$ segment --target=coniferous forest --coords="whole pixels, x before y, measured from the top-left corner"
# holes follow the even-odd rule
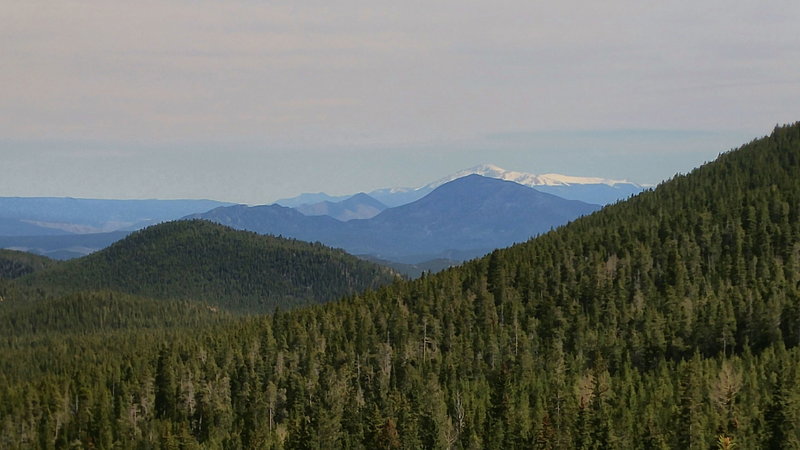
[[[199,240],[199,233],[227,235],[224,227],[196,222],[146,230],[107,250],[71,263],[27,263],[0,282],[0,448],[106,448],[177,449],[200,448],[533,448],[552,449],[637,448],[713,449],[800,448],[800,124],[785,126],[685,175],[534,239],[434,275],[383,285],[392,275],[367,266],[338,288],[343,298],[322,304],[334,291],[301,298],[297,286],[317,286],[303,272],[318,273],[313,259],[282,259],[276,274],[262,252],[246,250],[258,236]],[[185,268],[198,240],[213,247],[213,256],[194,269]],[[240,274],[253,261],[273,282],[225,275],[226,267]],[[265,296],[276,277],[287,282],[262,315],[266,304],[253,300]],[[339,272],[355,273],[339,253],[331,253]],[[186,240],[160,239],[170,232],[188,236]],[[286,243],[289,254],[300,254],[299,243]]]

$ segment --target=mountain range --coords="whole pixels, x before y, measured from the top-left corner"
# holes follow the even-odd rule
[[[318,241],[331,246],[341,248],[351,253],[406,263],[416,263],[439,258],[462,260],[485,254],[493,249],[524,241],[583,215],[596,211],[599,206],[573,200],[566,200],[513,182],[473,175],[454,179],[437,187],[425,197],[410,203],[385,210],[372,218],[342,222],[327,216],[305,216],[294,209],[278,205],[221,207],[208,212],[189,216],[213,221],[235,228],[311,241]]]
[[[375,216],[387,208],[387,206],[369,195],[364,193],[359,193],[340,201],[324,201],[316,203],[300,205],[294,208],[306,216],[326,215],[343,222],[355,219],[367,219]]]
[[[400,187],[379,189],[368,192],[368,196],[389,207],[394,207],[413,202],[425,196],[438,187],[453,180],[470,175],[476,175],[510,181],[567,199],[602,205],[613,203],[639,193],[648,187],[624,180],[618,180],[594,177],[578,177],[551,173],[539,175],[507,170],[491,164],[485,164],[462,170],[417,188]],[[312,208],[315,204],[340,202],[353,196],[332,196],[321,192],[314,194],[302,194],[296,197],[281,199],[275,202],[281,205],[298,208],[300,210]]]
[[[536,175],[505,170],[493,165],[482,165],[458,172],[418,188],[389,188],[343,197],[334,197],[323,193],[303,195],[281,202],[295,206],[290,210],[277,204],[251,207],[207,200],[112,200],[57,198],[0,198],[0,247],[32,252],[59,259],[79,257],[100,249],[147,225],[185,217],[202,217],[239,228],[311,241],[318,241],[375,259],[407,264],[424,263],[428,260],[440,260],[429,267],[443,267],[534,236],[597,209],[599,204],[609,203],[641,191],[643,187],[626,181],[597,178],[582,178],[554,174]],[[472,180],[456,184],[460,188],[437,190],[461,179]],[[481,176],[496,182],[477,183],[473,176]],[[510,188],[503,181],[512,182],[526,189]],[[533,189],[544,195],[534,199]],[[583,201],[581,205],[566,200]]]

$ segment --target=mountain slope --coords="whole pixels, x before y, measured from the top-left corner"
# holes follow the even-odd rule
[[[342,222],[327,216],[307,216],[292,208],[275,204],[250,207],[243,205],[216,208],[205,213],[190,215],[184,219],[200,219],[214,222],[240,230],[252,231],[263,234],[268,234],[312,242],[319,241],[326,243],[330,242],[328,236],[337,234],[343,226]]]
[[[391,281],[394,277],[386,270],[341,252],[318,245],[238,231],[204,221],[179,221],[153,226],[133,234],[106,249],[83,258],[76,259],[20,279],[20,284],[61,292],[107,289],[149,297],[199,300],[236,311],[267,312],[278,306],[285,308],[302,304],[323,302]]]
[[[217,323],[231,318],[230,314],[203,303],[183,300],[157,300],[107,291],[105,292],[83,292],[31,302],[16,302],[0,307],[0,336],[8,338],[19,338],[23,336],[40,336],[48,334],[78,333],[83,334],[126,329],[157,329],[179,327],[192,327]]]
[[[29,253],[10,250],[4,250],[0,249],[0,279],[11,279],[19,277],[54,266],[57,262],[49,258]]]

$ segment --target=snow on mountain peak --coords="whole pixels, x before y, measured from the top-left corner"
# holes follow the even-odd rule
[[[603,184],[611,186],[618,184],[636,184],[625,180],[618,180],[595,177],[578,177],[552,173],[548,173],[537,176],[544,181],[543,185],[561,185],[584,184]]]
[[[589,184],[603,184],[611,186],[618,184],[636,184],[625,180],[617,180],[594,177],[578,177],[552,173],[537,175],[523,172],[509,171],[492,164],[483,164],[460,171],[424,186],[424,188],[434,189],[446,183],[462,177],[474,174],[492,178],[496,178],[528,186],[563,186]]]

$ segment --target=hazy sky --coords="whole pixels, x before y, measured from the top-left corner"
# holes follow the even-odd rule
[[[346,193],[388,186],[420,185],[455,171],[485,162],[520,171],[621,178],[652,184],[771,131],[775,124],[800,121],[800,1],[627,1],[449,0],[229,1],[2,0],[0,12],[0,196],[62,196],[118,198],[208,198],[261,204],[303,192]]]

